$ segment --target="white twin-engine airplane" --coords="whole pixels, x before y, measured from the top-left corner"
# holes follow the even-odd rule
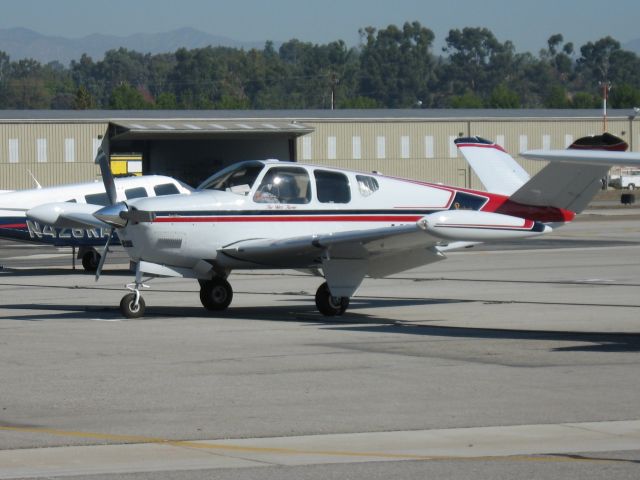
[[[93,224],[115,228],[123,246],[136,265],[136,277],[120,304],[123,315],[130,318],[142,316],[146,307],[140,292],[145,276],[172,276],[192,278],[199,280],[201,302],[208,310],[224,310],[230,305],[233,293],[227,278],[236,269],[282,268],[304,270],[324,276],[325,281],[317,290],[315,298],[317,309],[324,315],[342,315],[365,276],[379,278],[444,259],[446,251],[481,242],[526,238],[547,233],[571,220],[586,207],[601,186],[601,180],[613,164],[640,165],[640,153],[566,150],[524,152],[523,157],[551,161],[532,178],[500,146],[476,137],[456,139],[458,146],[487,189],[493,193],[318,166],[269,160],[240,162],[208,178],[193,194],[117,201],[105,155],[99,159],[112,205],[95,212]]]
[[[87,271],[96,271],[100,258],[94,247],[104,245],[107,236],[113,234],[107,225],[99,226],[83,223],[63,222],[64,213],[72,212],[77,216],[85,215],[93,218],[92,214],[109,203],[103,182],[89,182],[47,187],[41,187],[25,190],[0,192],[0,238],[17,241],[52,245],[58,247],[78,247],[78,257]],[[153,175],[149,176],[115,178],[116,194],[118,201],[127,201],[134,198],[180,193],[187,194],[192,190],[171,177]],[[43,216],[39,216],[39,206],[46,203]],[[54,226],[50,221],[52,213],[59,224]],[[29,219],[26,214],[27,210],[32,213]]]

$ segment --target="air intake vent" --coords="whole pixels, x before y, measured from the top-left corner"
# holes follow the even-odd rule
[[[165,249],[180,248],[182,244],[182,239],[178,238],[160,238],[157,243],[157,248]]]

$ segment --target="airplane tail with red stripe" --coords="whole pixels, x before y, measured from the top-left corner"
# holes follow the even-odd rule
[[[602,187],[602,182],[611,167],[619,165],[640,166],[640,153],[619,151],[620,147],[613,149],[598,143],[598,137],[590,137],[589,146],[564,150],[540,150],[528,151],[521,154],[524,158],[549,162],[543,169],[530,179],[525,171],[526,178],[521,172],[517,175],[517,162],[500,147],[486,140],[474,137],[455,140],[463,154],[486,188],[490,191],[490,186],[496,187],[493,192],[508,195],[511,203],[527,206],[550,207],[579,213],[583,211]]]

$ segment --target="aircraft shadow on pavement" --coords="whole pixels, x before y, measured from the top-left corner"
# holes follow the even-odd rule
[[[123,319],[117,307],[105,306],[74,307],[67,305],[41,304],[3,305],[4,309],[17,310],[39,310],[45,312],[0,318],[0,322],[7,321],[85,320],[120,321],[128,322],[174,318],[178,321],[182,318],[202,318],[214,321],[218,319],[230,319],[241,321],[301,322],[310,325],[323,326],[342,331],[400,334],[419,336],[467,339],[524,340],[554,341],[576,343],[574,345],[552,348],[549,352],[588,352],[611,353],[640,352],[640,334],[620,332],[582,332],[560,331],[517,330],[470,327],[453,327],[430,325],[416,325],[390,318],[351,311],[340,317],[326,317],[318,313],[314,306],[308,305],[238,307],[222,312],[211,312],[197,306],[189,307],[174,306],[169,308],[160,306],[148,308],[145,317],[138,319]],[[418,304],[431,303],[450,303],[458,300],[430,300],[420,299]],[[394,301],[389,300],[389,305],[393,305]]]
[[[640,352],[640,334],[636,333],[616,332],[585,332],[501,329],[470,327],[453,327],[429,325],[413,325],[400,322],[396,322],[392,325],[355,325],[333,326],[334,329],[358,332],[387,333],[421,336],[466,339],[526,340],[553,341],[577,343],[576,345],[552,348],[549,352],[588,352],[611,353]]]

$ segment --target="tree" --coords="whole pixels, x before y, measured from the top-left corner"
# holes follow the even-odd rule
[[[43,76],[43,70],[41,64],[35,60],[31,59],[25,59],[10,64],[7,94],[7,101],[9,108],[26,109],[41,109],[50,107],[51,93],[47,90]]]
[[[450,30],[446,40],[444,51],[450,53],[448,64],[444,68],[444,77],[449,84],[452,92],[457,93],[469,91],[482,97],[489,95],[498,84],[511,81],[514,70],[514,45],[510,42],[500,43],[489,29],[483,28],[476,28],[466,27],[462,30],[454,29]]]
[[[112,90],[109,106],[112,109],[124,110],[127,109],[147,109],[152,107],[152,105],[144,99],[144,97],[140,91],[125,82]]]
[[[577,61],[577,65],[579,70],[586,79],[587,82],[594,84],[600,81],[610,81],[609,72],[611,62],[611,58],[613,54],[621,49],[619,42],[611,37],[608,36],[595,42],[589,42],[580,48],[581,56]]]
[[[360,55],[361,75],[359,95],[375,99],[387,108],[412,107],[419,99],[426,107],[431,103],[432,93],[429,87],[430,81],[434,78],[436,62],[431,50],[434,38],[434,33],[417,22],[410,23],[406,22],[401,30],[393,24],[381,30],[370,27],[360,30],[360,35],[364,44]]]
[[[478,95],[471,91],[467,91],[462,95],[454,95],[450,97],[450,106],[453,108],[469,108],[473,109],[478,108],[483,108],[484,104],[482,98]]]
[[[595,95],[585,92],[577,92],[571,100],[570,105],[573,108],[581,109],[584,108],[598,108],[600,101]]]
[[[77,110],[82,110],[91,109],[95,108],[95,103],[93,98],[87,89],[87,88],[82,85],[80,85],[77,90],[73,102],[73,108]]]
[[[494,88],[486,105],[491,108],[502,108],[506,109],[513,108],[520,108],[520,99],[518,94],[510,89],[504,84],[501,84]]]
[[[609,97],[612,108],[631,108],[640,106],[640,89],[639,89],[628,84],[624,84],[620,85],[617,85],[612,89]]]

